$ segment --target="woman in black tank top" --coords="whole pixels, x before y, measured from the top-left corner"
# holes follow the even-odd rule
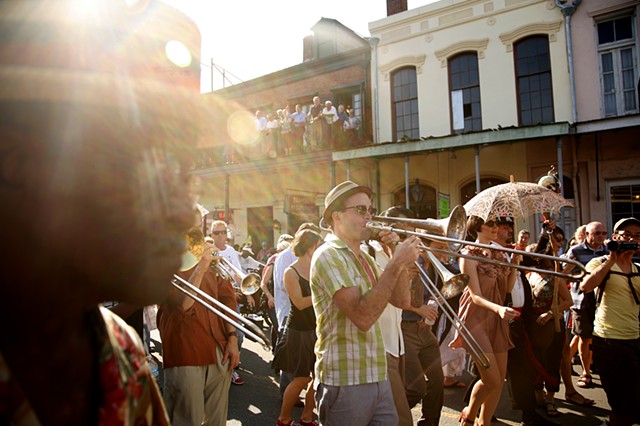
[[[283,338],[278,342],[272,366],[285,372],[292,374],[294,378],[284,392],[280,415],[277,423],[279,425],[292,425],[291,412],[302,390],[311,382],[315,360],[314,351],[314,345],[316,340],[315,329],[315,316],[312,304],[309,280],[310,265],[312,256],[316,249],[322,242],[321,235],[311,230],[304,230],[297,233],[291,247],[294,253],[299,258],[284,272],[284,283],[291,302],[291,308]],[[304,409],[300,421],[300,425],[318,425],[312,417],[315,403],[313,388],[311,387],[306,392]]]

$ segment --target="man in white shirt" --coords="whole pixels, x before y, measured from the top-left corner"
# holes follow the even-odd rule
[[[324,109],[322,111],[324,134],[324,139],[323,143],[325,147],[332,149],[334,146],[334,140],[335,136],[334,131],[334,123],[339,120],[338,113],[335,107],[333,106],[331,101],[326,101]]]
[[[242,269],[240,262],[240,257],[233,247],[226,244],[228,236],[228,230],[227,225],[224,221],[216,220],[211,224],[211,235],[215,245],[218,250],[218,254],[227,260],[227,261],[240,270]],[[232,384],[241,385],[245,382],[239,375],[235,369],[232,374]],[[238,329],[238,345],[241,350],[244,334]],[[255,303],[252,297],[247,297],[243,295],[242,297],[245,299],[250,307],[254,307]],[[237,276],[234,285],[236,289],[240,287],[240,280]]]
[[[251,247],[247,246],[242,248],[241,254],[239,259],[242,271],[246,274],[258,271],[262,265],[256,260],[252,256],[254,255]]]

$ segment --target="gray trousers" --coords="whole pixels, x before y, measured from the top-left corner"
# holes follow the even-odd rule
[[[394,426],[398,424],[398,418],[390,386],[388,381],[374,383],[348,386],[334,386],[319,384],[315,394],[316,403],[320,426],[337,426],[341,425],[356,426]]]

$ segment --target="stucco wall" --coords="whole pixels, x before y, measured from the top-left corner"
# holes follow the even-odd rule
[[[637,19],[637,2],[616,0],[583,0],[572,17],[571,24],[572,29],[574,66],[577,71],[575,80],[578,117],[578,121],[588,121],[605,117],[602,101],[602,92],[599,74],[599,59],[597,51],[597,28],[595,24],[600,18],[610,16],[620,11],[636,10],[636,21]],[[637,53],[636,49],[636,61],[638,61]]]
[[[380,38],[378,49],[378,71],[380,130],[380,141],[392,141],[391,72],[405,66],[415,66],[417,71],[421,136],[438,136],[450,134],[450,109],[447,58],[464,51],[478,51],[483,129],[518,125],[514,63],[512,47],[513,43],[526,36],[537,34],[547,34],[549,38],[555,122],[571,121],[571,104],[564,28],[562,14],[552,1],[518,0],[502,2],[483,2],[475,1],[457,2],[445,0],[430,5],[370,23],[370,30],[373,36]]]

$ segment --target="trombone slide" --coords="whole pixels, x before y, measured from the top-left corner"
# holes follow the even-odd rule
[[[171,282],[174,287],[206,308],[234,326],[238,329],[258,342],[261,343],[265,350],[270,350],[271,346],[267,337],[254,323],[246,319],[236,312],[186,280],[174,274],[174,280]],[[235,318],[239,321],[234,320],[215,307],[222,309]],[[241,324],[242,322],[252,330],[250,330]],[[216,307],[212,306],[211,303],[215,305]]]

